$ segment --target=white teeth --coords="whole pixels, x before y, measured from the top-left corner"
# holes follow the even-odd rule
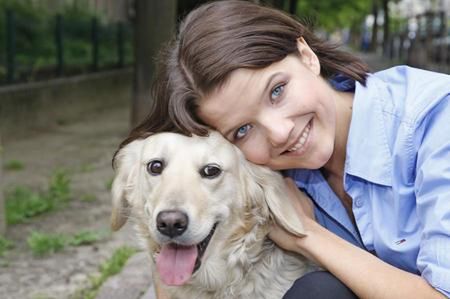
[[[310,130],[310,124],[308,124],[305,128],[301,136],[295,145],[291,148],[287,150],[287,151],[291,152],[299,150],[305,143],[309,134]]]

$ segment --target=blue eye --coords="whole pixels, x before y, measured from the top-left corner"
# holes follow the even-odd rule
[[[242,126],[236,131],[234,138],[239,140],[240,139],[246,136],[248,132],[251,128],[252,126],[250,124],[246,124]]]
[[[284,90],[285,85],[283,84],[284,85],[279,85],[274,88],[271,93],[271,101],[275,101],[277,98],[281,96]]]

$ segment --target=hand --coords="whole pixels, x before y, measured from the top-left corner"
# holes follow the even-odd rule
[[[299,190],[294,181],[290,178],[285,178],[287,199],[285,200],[290,200],[296,211],[299,218],[304,226],[307,234],[308,234],[309,227],[311,222],[315,222],[314,213],[314,206],[310,198],[304,193]],[[280,247],[286,250],[301,253],[298,244],[299,237],[293,235],[285,230],[277,224],[275,223],[272,227],[268,237]]]

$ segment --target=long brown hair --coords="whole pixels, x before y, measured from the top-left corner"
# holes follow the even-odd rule
[[[240,68],[261,69],[281,60],[290,54],[297,52],[297,39],[302,37],[318,57],[321,67],[321,75],[326,79],[340,73],[365,85],[368,69],[367,65],[356,57],[346,52],[339,50],[337,45],[321,40],[297,19],[279,10],[246,1],[230,0],[207,3],[190,12],[180,24],[179,31],[176,37],[162,52],[159,59],[159,71],[152,93],[153,105],[147,118],[136,128],[131,133],[121,146],[135,139],[162,131],[174,131],[183,133],[203,135],[207,134],[207,127],[196,115],[198,100],[222,85],[233,71]]]

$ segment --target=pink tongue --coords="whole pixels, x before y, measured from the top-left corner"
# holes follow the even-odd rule
[[[162,282],[167,285],[182,285],[187,282],[191,276],[194,268],[198,253],[197,250],[197,246],[182,246],[174,244],[164,245],[156,259],[156,265]]]

